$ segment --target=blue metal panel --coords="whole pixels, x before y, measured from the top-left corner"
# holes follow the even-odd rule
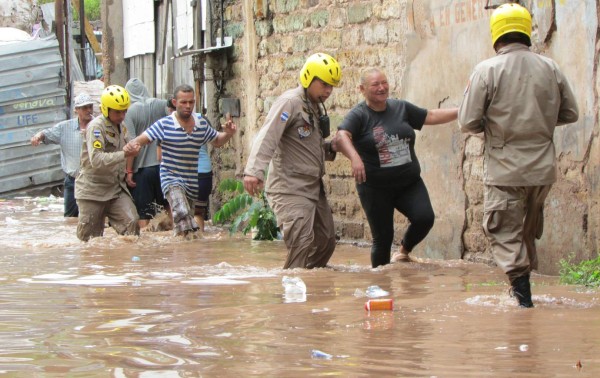
[[[0,193],[12,192],[46,184],[50,185],[61,181],[64,176],[60,164],[59,146],[32,147],[28,141],[39,130],[51,127],[57,123],[67,119],[68,109],[65,102],[66,90],[62,60],[59,49],[58,41],[54,38],[48,38],[9,44],[0,46]]]

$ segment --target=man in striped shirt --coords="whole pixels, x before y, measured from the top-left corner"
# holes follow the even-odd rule
[[[215,147],[220,147],[226,144],[237,131],[237,127],[230,119],[222,126],[223,131],[219,132],[214,129],[208,120],[201,115],[194,112],[195,96],[193,88],[188,85],[181,85],[175,88],[173,101],[176,111],[152,124],[148,129],[129,143],[132,149],[136,144],[142,146],[155,141],[161,142],[162,158],[160,169],[161,188],[170,206],[173,219],[175,235],[185,235],[200,229],[194,218],[194,204],[198,197],[198,187],[197,168],[199,151],[201,146],[209,142]]]

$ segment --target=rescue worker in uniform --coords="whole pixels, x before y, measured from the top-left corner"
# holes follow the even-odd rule
[[[507,275],[511,285],[511,290],[521,307],[533,307],[530,284],[530,271],[537,269],[538,261],[535,240],[542,236],[544,202],[557,175],[556,156],[553,140],[554,127],[578,121],[578,109],[574,95],[567,80],[554,61],[531,51],[531,16],[527,9],[515,3],[500,5],[493,13],[490,20],[493,47],[498,55],[478,64],[470,77],[459,112],[458,119],[461,131],[474,134],[484,132],[484,206],[483,229],[491,244],[494,259]]]
[[[76,179],[75,196],[79,209],[79,218],[77,230],[77,237],[83,241],[87,241],[91,238],[102,236],[104,231],[104,221],[107,216],[110,224],[119,235],[139,235],[138,214],[130,193],[125,182],[126,170],[126,159],[132,159],[139,151],[139,146],[131,146],[125,147],[130,137],[123,122],[130,103],[129,94],[124,88],[117,85],[111,85],[104,89],[101,96],[101,109],[102,115],[97,117],[88,125],[83,143],[79,173]]]
[[[269,203],[275,214],[289,254],[284,264],[284,269],[325,267],[335,249],[336,241],[332,211],[326,199],[322,178],[325,172],[325,160],[333,160],[335,156],[334,147],[323,139],[329,136],[329,120],[324,103],[330,96],[334,87],[339,85],[341,77],[341,67],[334,58],[324,53],[310,55],[300,72],[300,86],[285,92],[274,102],[267,116],[265,123],[257,135],[252,147],[245,170],[244,186],[249,195],[259,195],[262,191],[268,166],[265,190]]]

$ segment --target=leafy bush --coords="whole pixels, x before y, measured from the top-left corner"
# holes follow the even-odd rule
[[[560,282],[566,284],[573,284],[597,287],[600,286],[600,255],[596,259],[584,261],[578,264],[572,263],[574,256],[570,256],[567,260],[563,259],[559,260],[560,268],[559,272],[560,276]]]
[[[229,230],[231,234],[236,233],[242,226],[242,232],[245,235],[253,229],[257,231],[253,238],[255,240],[272,240],[276,238],[279,230],[277,226],[276,218],[265,197],[263,191],[257,200],[245,192],[242,181],[231,179],[225,179],[219,184],[218,191],[230,197],[221,208],[213,216],[213,223],[218,224],[224,224],[231,221]]]

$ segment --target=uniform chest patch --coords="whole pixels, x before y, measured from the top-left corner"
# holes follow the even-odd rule
[[[111,132],[106,131],[106,134],[111,137],[114,138],[116,137],[116,134]]]
[[[93,146],[95,149],[99,149],[102,148],[102,143],[98,140],[96,140],[95,142],[94,140]]]
[[[96,130],[98,129],[94,130],[93,129],[93,133],[95,137],[96,138],[100,138],[101,134],[100,130]]]
[[[304,126],[298,127],[298,131],[300,139],[306,138],[307,137],[311,135],[311,126],[305,123]]]

